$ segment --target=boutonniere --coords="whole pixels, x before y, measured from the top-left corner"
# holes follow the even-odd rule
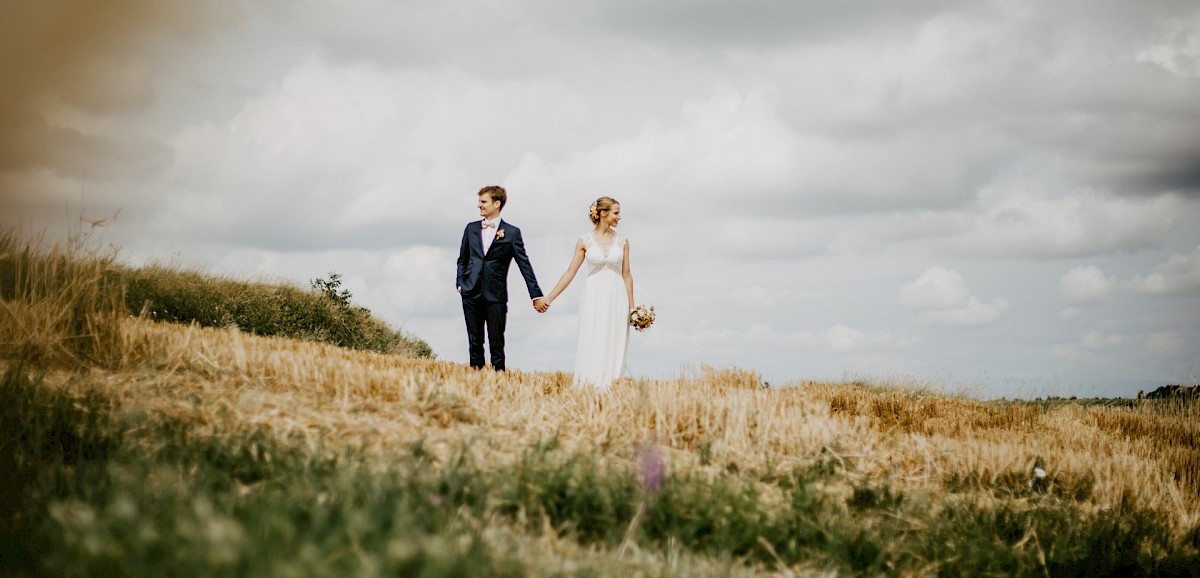
[[[496,234],[496,238],[499,239],[503,239],[505,235],[505,230],[502,228],[498,228]]]

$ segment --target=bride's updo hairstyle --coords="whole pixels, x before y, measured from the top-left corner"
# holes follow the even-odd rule
[[[616,200],[605,196],[599,198],[590,205],[589,210],[589,218],[593,224],[599,223],[602,215],[606,214],[611,210],[613,206],[619,204]]]

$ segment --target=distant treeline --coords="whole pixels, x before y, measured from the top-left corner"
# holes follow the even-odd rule
[[[1168,385],[1160,387],[1149,393],[1139,392],[1139,399],[1200,399],[1200,386]]]
[[[1115,406],[1132,407],[1136,406],[1139,400],[1161,400],[1200,401],[1200,386],[1170,385],[1164,385],[1148,393],[1142,391],[1138,392],[1136,399],[1123,397],[1110,398],[1069,396],[1071,397],[1049,396],[1045,398],[1039,397],[1029,402],[1023,403],[1056,404],[1066,403],[1091,406]]]

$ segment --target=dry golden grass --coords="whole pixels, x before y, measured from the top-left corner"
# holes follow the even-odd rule
[[[480,463],[502,466],[513,463],[529,445],[553,436],[564,446],[595,451],[605,459],[629,462],[640,443],[660,444],[672,468],[715,474],[736,470],[751,476],[832,459],[855,475],[838,478],[886,480],[897,490],[938,500],[1013,500],[995,492],[1029,476],[1035,466],[1044,468],[1052,482],[1095,509],[1134,506],[1157,511],[1180,533],[1200,522],[1197,440],[1200,436],[1195,404],[1163,412],[1160,406],[1121,408],[986,402],[925,392],[808,382],[792,388],[763,388],[760,376],[750,370],[703,368],[673,380],[629,379],[603,395],[571,389],[569,374],[477,371],[458,364],[354,351],[312,342],[250,336],[236,331],[167,325],[128,318],[120,329],[120,369],[51,375],[46,383],[101,390],[131,409],[160,412],[193,424],[200,433],[214,424],[239,424],[320,446],[353,448],[386,458],[417,440],[443,459],[465,446]],[[966,478],[976,485],[952,495],[946,484]],[[9,302],[6,309],[16,318],[22,307]],[[826,488],[831,493],[849,493],[848,486]]]
[[[120,292],[115,290],[107,275],[111,268],[113,254],[84,253],[76,243],[58,244],[46,250],[35,249],[36,244],[21,244],[13,234],[0,233],[0,347],[12,358],[51,366],[76,366],[80,364],[98,364],[111,367],[117,362],[112,356],[120,352],[112,346],[118,336],[124,311]]]

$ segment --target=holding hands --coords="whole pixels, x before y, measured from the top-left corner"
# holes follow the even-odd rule
[[[550,306],[550,302],[544,298],[540,297],[533,300],[533,306],[535,310],[539,313],[544,313],[548,310]]]

